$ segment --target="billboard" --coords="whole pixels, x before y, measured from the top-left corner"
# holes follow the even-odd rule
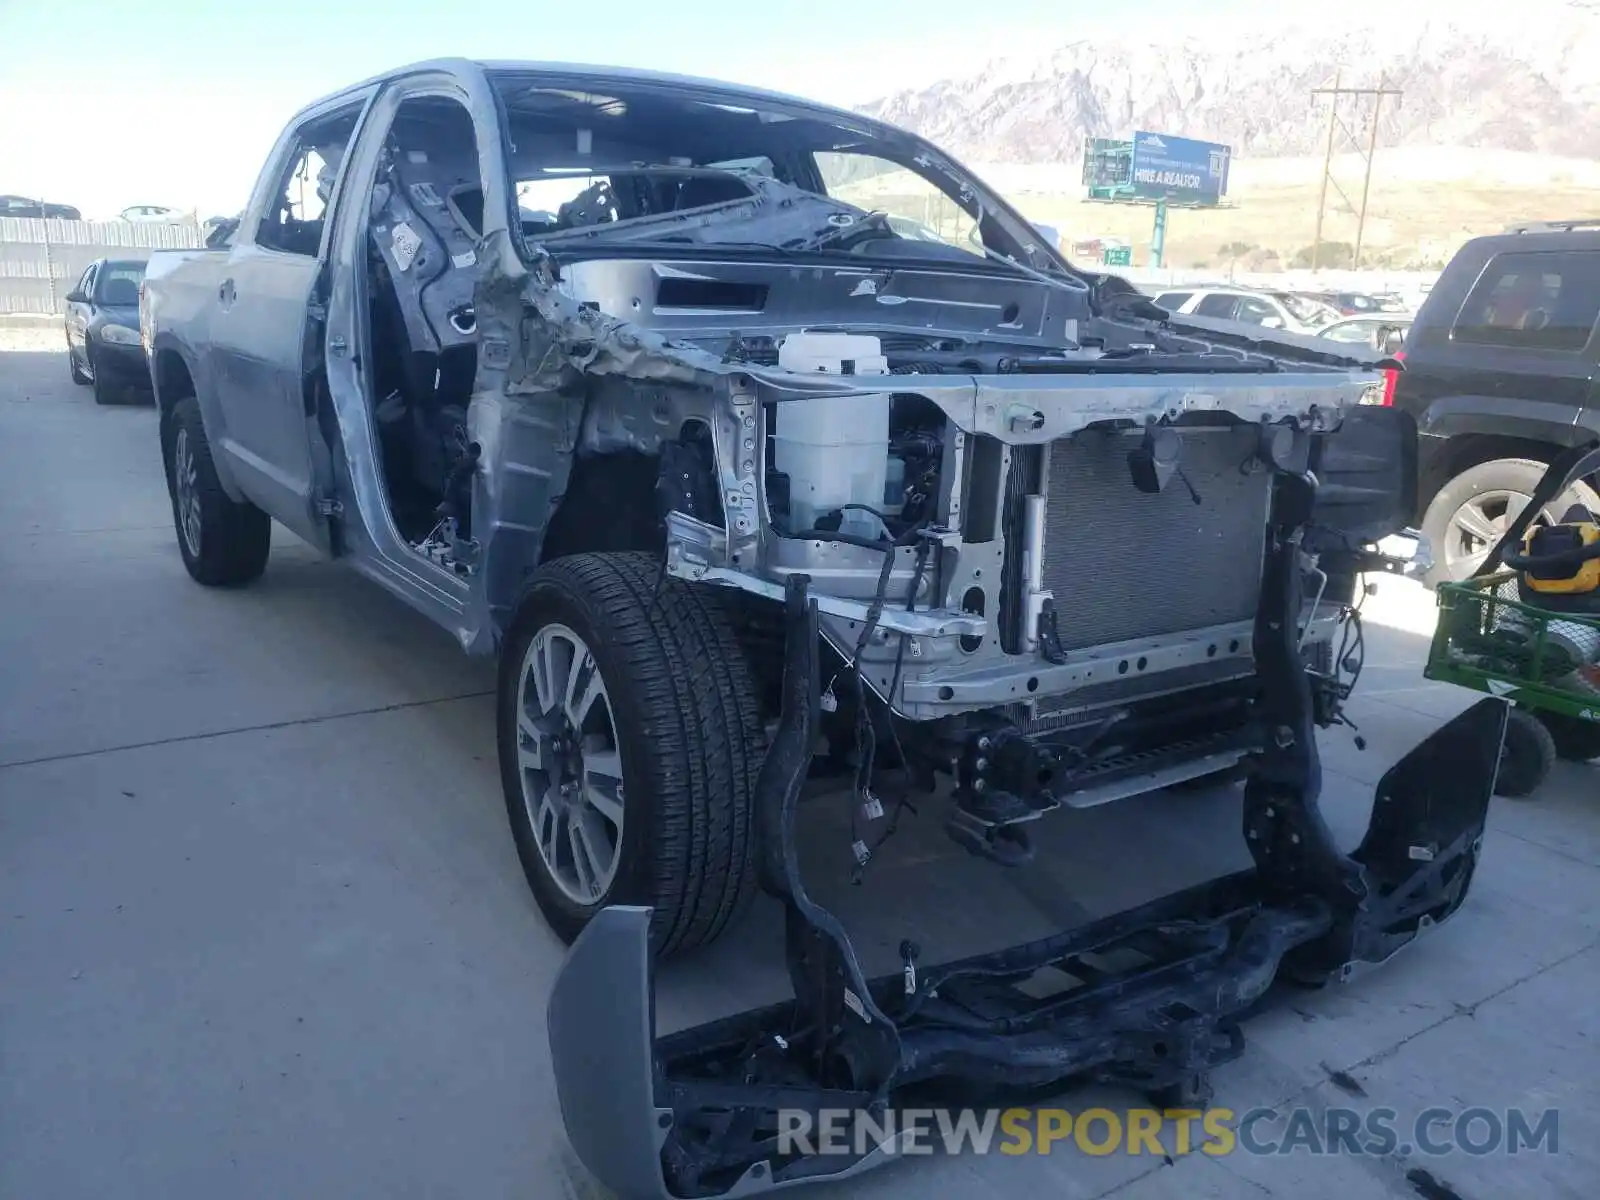
[[[1099,138],[1086,138],[1084,156],[1083,184],[1093,193],[1100,191],[1108,192],[1129,186],[1132,166],[1132,143],[1126,140]]]
[[[1143,131],[1134,134],[1132,145],[1130,182],[1135,194],[1145,199],[1164,199],[1195,204],[1215,204],[1226,192],[1231,150],[1229,146]]]

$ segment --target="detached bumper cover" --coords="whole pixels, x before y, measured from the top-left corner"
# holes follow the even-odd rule
[[[1341,852],[1317,809],[1321,783],[1310,692],[1290,614],[1301,611],[1296,538],[1305,510],[1291,493],[1269,550],[1254,646],[1264,711],[1277,723],[1245,789],[1243,831],[1256,868],[1027,945],[881,979],[866,980],[842,926],[807,896],[799,875],[792,825],[817,723],[817,614],[803,577],[790,579],[783,717],[757,792],[762,887],[786,904],[786,950],[794,1000],[656,1038],[647,908],[610,908],[598,914],[573,946],[551,995],[548,1022],[558,1095],[568,1136],[581,1161],[622,1200],[736,1197],[860,1173],[896,1157],[894,1140],[847,1155],[800,1155],[780,1137],[779,1111],[857,1110],[875,1119],[929,1085],[983,1097],[1002,1086],[1041,1089],[1089,1079],[1133,1086],[1164,1104],[1199,1104],[1208,1096],[1208,1070],[1243,1053],[1240,1021],[1263,1004],[1274,981],[1337,982],[1387,958],[1460,908],[1476,867],[1507,718],[1505,702],[1489,697],[1434,733],[1387,773],[1377,787],[1368,832],[1352,855]],[[1078,984],[1041,999],[1017,987],[1048,965]],[[1111,951],[1132,964],[1112,972],[1102,966]]]

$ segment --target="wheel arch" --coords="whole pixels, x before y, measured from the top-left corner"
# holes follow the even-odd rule
[[[164,455],[172,433],[172,412],[183,398],[193,397],[200,409],[208,440],[213,448],[213,465],[222,488],[229,498],[237,502],[245,499],[231,471],[227,455],[218,449],[223,424],[219,407],[207,389],[200,387],[201,374],[192,354],[173,337],[158,335],[151,348],[151,380],[159,416],[160,433]]]
[[[1424,434],[1446,439],[1442,450],[1428,457],[1426,470],[1418,485],[1416,519],[1419,523],[1440,490],[1459,475],[1475,466],[1502,459],[1526,459],[1548,464],[1557,453],[1593,436],[1581,427],[1570,423],[1571,409],[1552,405],[1570,418],[1565,424],[1537,411],[1524,414],[1485,413],[1480,406],[1444,401],[1432,406],[1420,428]]]
[[[548,516],[539,524],[520,514],[514,518],[523,529],[534,525],[532,535],[498,539],[491,545],[485,567],[485,592],[497,643],[522,597],[526,580],[536,569],[557,559],[588,553],[645,553],[659,561],[666,553],[665,508],[680,508],[713,525],[725,524],[716,479],[709,423],[691,417],[670,437],[608,444],[604,449],[579,449],[569,460],[564,482],[549,499]],[[665,474],[686,473],[683,479],[664,479],[663,456],[669,450],[677,451]]]

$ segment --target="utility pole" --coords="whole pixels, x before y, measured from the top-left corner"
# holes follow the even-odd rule
[[[1324,163],[1314,237],[1311,270],[1316,271],[1320,266],[1323,225],[1328,186],[1331,176],[1331,164],[1336,128],[1337,104],[1335,100],[1330,105],[1327,129]],[[1336,71],[1332,90],[1336,96],[1340,90],[1341,73]]]
[[[1360,269],[1364,230],[1381,109],[1385,93],[1385,73],[1380,72],[1379,85],[1374,95],[1368,146],[1365,159],[1365,173],[1353,255],[1353,269]]]
[[[1373,106],[1367,147],[1363,153],[1365,169],[1362,195],[1359,208],[1353,267],[1359,269],[1379,121],[1383,100],[1387,96],[1401,97],[1403,89],[1388,87],[1385,75],[1381,73],[1377,87],[1344,87],[1341,83],[1341,73],[1336,73],[1332,86],[1312,89],[1312,98],[1327,94],[1330,104],[1322,183],[1317,216],[1312,259],[1312,270],[1320,268],[1323,224],[1328,190],[1330,183],[1348,208],[1355,209],[1332,176],[1332,158],[1336,131],[1344,126],[1338,117],[1338,105],[1342,97],[1373,97]],[[1346,128],[1345,133],[1360,151],[1353,134]]]

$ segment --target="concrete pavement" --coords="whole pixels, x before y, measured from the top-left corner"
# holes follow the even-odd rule
[[[539,920],[511,847],[495,769],[490,663],[465,659],[445,635],[344,568],[323,562],[279,528],[265,579],[242,593],[205,591],[189,581],[177,556],[150,408],[97,408],[52,347],[0,353],[0,581],[0,1197],[588,1197],[600,1194],[567,1152],[550,1080],[543,1007],[562,949]],[[810,1190],[817,1200],[921,1196],[1196,1197],[1590,1196],[1600,1157],[1589,1099],[1600,1065],[1592,1015],[1600,981],[1600,797],[1595,767],[1563,764],[1538,801],[1496,803],[1475,894],[1458,918],[1352,988],[1308,995],[1251,1023],[1246,1057],[1217,1073],[1224,1106],[1561,1108],[1557,1153],[1473,1157],[1089,1156],[1062,1146],[1052,1154],[906,1161],[847,1186]],[[1008,943],[1243,865],[1235,792],[1150,797],[1050,819],[1041,864],[1010,874],[971,860],[928,821],[908,821],[859,889],[848,886],[844,802],[819,801],[805,820],[818,897],[853,925],[871,970],[888,968],[902,936],[943,957]],[[1473,697],[1420,679],[1429,605],[1388,582],[1369,625],[1369,666],[1353,713],[1370,745],[1360,754],[1344,730],[1325,737],[1330,821],[1352,842],[1365,825],[1372,785],[1388,765]],[[783,994],[779,912],[765,901],[732,938],[666,971],[659,1004],[664,1029]],[[1096,1088],[1061,1103],[1125,1107],[1137,1099]]]

